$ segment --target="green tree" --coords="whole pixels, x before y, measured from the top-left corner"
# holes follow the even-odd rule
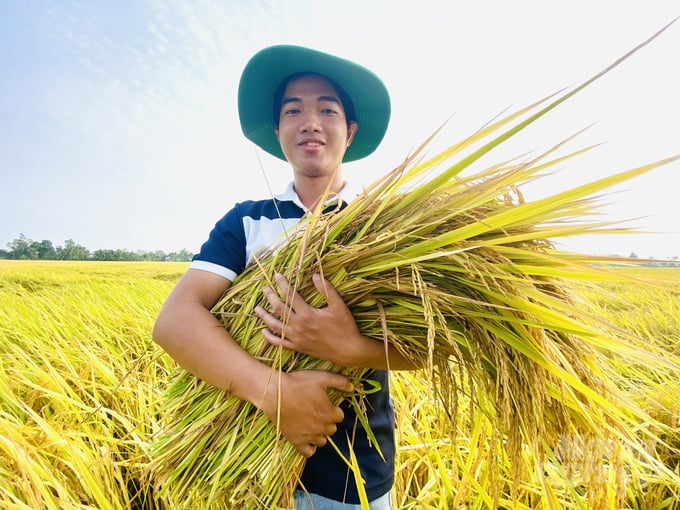
[[[9,248],[10,258],[15,259],[31,259],[31,244],[33,241],[29,239],[22,233],[18,237],[9,243],[7,243],[7,247]]]
[[[65,243],[63,248],[60,247],[57,251],[58,258],[61,260],[85,260],[89,259],[90,254],[88,249],[81,245],[77,244],[71,239],[67,239]]]
[[[42,260],[52,260],[56,259],[57,253],[55,248],[50,240],[43,240],[39,242],[35,241],[31,242],[30,249],[33,254],[37,255],[35,258]]]
[[[114,253],[113,250],[107,249],[99,249],[94,251],[92,255],[92,259],[98,261],[102,261],[113,260]]]
[[[193,254],[184,248],[178,252],[173,252],[168,255],[165,260],[179,262],[188,262],[193,258]]]

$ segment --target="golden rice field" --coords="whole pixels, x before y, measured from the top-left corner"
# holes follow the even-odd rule
[[[174,364],[151,340],[152,323],[171,287],[186,268],[186,263],[0,261],[0,509],[158,509],[166,507],[153,494],[153,481],[147,477],[148,449],[160,432],[159,405]],[[503,508],[587,508],[581,498],[578,473],[567,473],[564,465],[546,464],[543,468],[553,482],[549,488],[530,477],[519,482],[514,504],[510,502],[512,467],[504,463],[503,450],[483,421],[466,412],[467,402],[459,401],[459,411],[453,418],[445,415],[420,372],[394,374],[393,395],[397,412],[399,445],[394,507],[400,509],[496,508],[488,488],[497,468],[480,461],[484,449],[497,448],[501,474],[508,485],[498,504]],[[645,340],[664,346],[671,361],[680,362],[680,297],[667,289],[630,283],[582,284],[583,306]],[[629,382],[628,393],[668,427],[658,440],[649,444],[649,454],[662,461],[670,472],[680,476],[680,374],[627,363],[619,367]],[[608,508],[653,509],[680,509],[680,485],[665,472],[634,472],[631,467],[625,503],[611,503]],[[662,281],[680,291],[680,268],[637,268],[624,271]],[[456,438],[443,436],[439,422],[456,419]],[[565,447],[576,445],[576,438],[565,438]],[[545,499],[546,490],[555,497]]]

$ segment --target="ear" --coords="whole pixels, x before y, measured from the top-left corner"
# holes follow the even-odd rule
[[[280,143],[279,135],[279,131],[278,127],[274,129],[275,136],[276,138],[279,142]]]
[[[346,145],[348,148],[351,144],[356,133],[358,129],[358,125],[356,121],[351,121],[348,127],[347,139],[347,143]]]

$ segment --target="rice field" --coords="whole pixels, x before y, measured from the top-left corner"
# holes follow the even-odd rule
[[[151,341],[151,329],[162,302],[186,267],[186,263],[0,261],[0,507],[8,509],[167,509],[154,493],[154,481],[149,478],[147,451],[161,432],[159,407],[175,363]],[[577,473],[569,473],[564,464],[545,463],[550,486],[531,475],[515,484],[500,439],[485,423],[466,411],[468,402],[460,399],[456,416],[447,416],[420,372],[393,373],[393,393],[398,423],[398,450],[394,504],[396,509],[505,508],[585,508]],[[666,288],[630,283],[584,283],[580,289],[584,306],[644,341],[664,347],[673,361],[680,362],[680,299]],[[625,391],[667,427],[659,439],[650,442],[649,454],[662,461],[670,473],[680,474],[680,375],[640,365],[620,364],[620,369],[629,384]],[[680,485],[665,471],[634,472],[635,464],[629,472],[625,503],[610,498],[607,508],[656,509],[680,509]],[[680,268],[637,268],[624,270],[640,278],[662,281],[680,291]],[[500,471],[505,488],[495,505],[491,479]],[[500,470],[483,462],[489,449],[496,449]],[[443,420],[456,420],[456,437],[444,433]],[[577,438],[564,439],[574,448]]]

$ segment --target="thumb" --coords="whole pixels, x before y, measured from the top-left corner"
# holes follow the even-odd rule
[[[327,375],[324,381],[326,388],[334,388],[344,392],[350,392],[354,390],[354,387],[350,379],[343,375],[330,372],[326,372]]]

